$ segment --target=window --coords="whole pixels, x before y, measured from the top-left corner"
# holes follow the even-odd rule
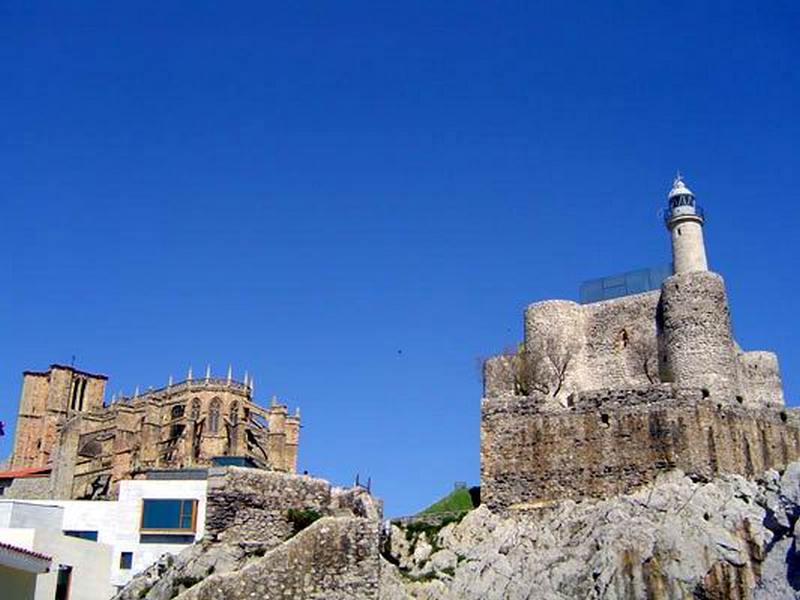
[[[218,432],[219,425],[220,411],[220,407],[221,403],[218,398],[214,398],[211,402],[209,406],[208,425],[209,432],[214,434]]]
[[[119,568],[123,570],[129,570],[132,568],[133,552],[121,552],[119,564]]]
[[[184,405],[176,405],[171,408],[171,415],[172,419],[180,418],[184,416],[185,409]]]
[[[82,411],[83,409],[85,392],[87,384],[87,379],[78,377],[72,380],[70,407],[73,410]]]
[[[196,524],[196,516],[197,500],[193,499],[144,499],[141,522],[141,531],[161,531],[194,532]]]
[[[65,530],[63,535],[94,541],[98,541],[98,531],[84,530]]]

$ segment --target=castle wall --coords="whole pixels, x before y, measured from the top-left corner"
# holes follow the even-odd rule
[[[559,362],[568,357],[564,381],[557,399],[563,402],[574,391],[607,387],[650,384],[650,379],[657,379],[656,312],[660,292],[654,291],[590,304],[582,305],[570,301],[554,300],[531,304],[525,311],[525,350],[532,359]],[[484,373],[485,396],[490,397],[512,391],[514,386],[514,359],[510,357],[497,357],[486,361]],[[653,364],[649,379],[646,364]]]
[[[722,397],[705,397],[702,389],[674,390],[669,384],[626,390],[608,390],[576,395],[572,408],[566,409],[554,408],[542,399],[509,396],[483,399],[482,404],[481,449],[481,500],[492,509],[525,508],[565,498],[602,497],[628,492],[653,481],[659,473],[677,468],[696,476],[709,478],[721,472],[753,476],[769,468],[779,468],[800,457],[800,417],[797,412],[745,407]]]
[[[773,406],[780,407],[784,405],[783,391],[777,356],[773,352],[757,351],[738,353],[737,358],[739,370],[739,382],[745,404]]]
[[[650,384],[643,365],[645,358],[657,363],[656,346],[656,313],[660,292],[653,291],[585,305],[582,307],[585,314],[583,374],[584,385],[579,388],[584,390],[611,387],[625,387]]]
[[[724,282],[718,274],[706,271],[676,274],[662,282],[660,315],[665,363],[661,366],[662,380],[671,381],[682,387],[701,387],[723,396],[734,397],[740,393],[737,379],[738,371],[735,348],[732,336],[731,322]]]
[[[228,541],[233,540],[262,543],[269,547],[277,546],[293,534],[293,525],[288,517],[288,509],[312,509],[322,514],[329,514],[331,503],[331,486],[327,481],[306,476],[300,476],[254,469],[228,467],[209,469],[206,526],[207,535],[216,541]]]
[[[515,389],[514,385],[516,365],[514,356],[510,355],[498,355],[485,360],[483,364],[483,393],[484,397],[495,397],[503,395],[510,395],[515,393]]]
[[[549,300],[530,305],[525,312],[525,327],[524,348],[535,361],[565,356],[571,356],[571,363],[568,367],[566,380],[562,388],[561,395],[568,395],[572,391],[585,385],[585,363],[584,348],[586,339],[584,321],[585,312],[580,304],[564,300]]]

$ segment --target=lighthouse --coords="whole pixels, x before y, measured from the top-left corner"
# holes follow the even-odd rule
[[[673,272],[676,274],[688,272],[707,271],[708,267],[703,236],[704,215],[702,208],[697,205],[694,195],[684,182],[679,173],[675,179],[668,197],[668,205],[665,215],[665,223],[671,235],[673,262]]]

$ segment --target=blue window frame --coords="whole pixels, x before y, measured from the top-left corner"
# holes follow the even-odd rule
[[[143,499],[141,526],[141,531],[180,532],[195,531],[196,523],[197,499]]]
[[[93,541],[98,541],[98,531],[82,530],[64,530],[64,535]]]

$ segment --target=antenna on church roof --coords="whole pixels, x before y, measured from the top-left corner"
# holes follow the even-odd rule
[[[188,369],[187,377],[187,381],[191,381],[192,379],[192,366],[190,365]]]

